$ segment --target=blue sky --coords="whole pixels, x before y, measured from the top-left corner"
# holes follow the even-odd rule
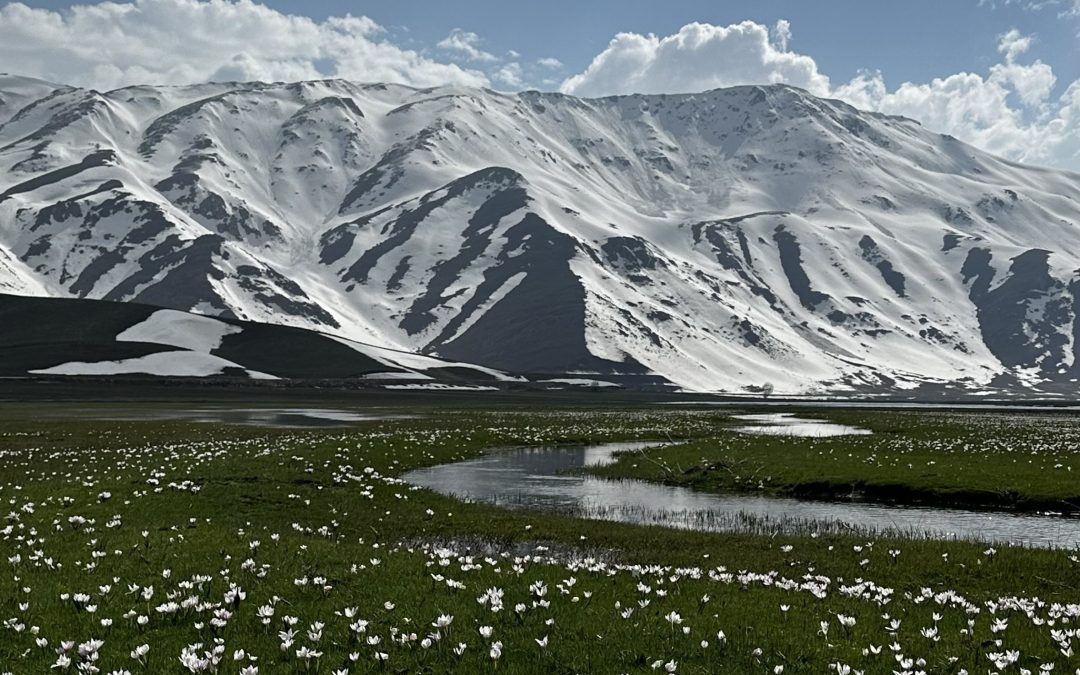
[[[1080,78],[1080,16],[1070,20],[1059,17],[1069,3],[980,1],[976,0],[909,0],[905,2],[876,2],[871,0],[775,1],[671,0],[548,0],[544,2],[515,2],[504,0],[370,0],[365,2],[272,0],[263,3],[284,13],[308,15],[318,20],[348,14],[368,16],[388,30],[400,45],[440,53],[435,45],[456,28],[478,34],[483,50],[500,55],[514,49],[529,61],[552,56],[566,64],[568,72],[580,72],[617,32],[671,34],[687,23],[700,22],[724,25],[750,20],[770,26],[785,18],[792,25],[792,48],[814,57],[823,71],[838,79],[851,79],[859,69],[881,70],[888,86],[946,76],[961,71],[984,71],[997,61],[996,36],[1013,28],[1038,37],[1030,50],[1031,56],[1053,64],[1060,81],[1066,83]],[[76,3],[61,0],[29,1],[23,3],[34,8],[62,9]]]
[[[461,2],[434,2],[418,0],[378,0],[370,2],[267,2],[282,11],[310,13],[322,17],[350,12],[367,15],[386,27],[402,26],[416,46],[434,45],[456,27],[476,33],[487,51],[500,54],[512,49],[531,59],[553,56],[565,63],[569,72],[581,71],[618,31],[670,35],[689,22],[725,25],[750,20],[770,26],[782,18],[790,22],[793,34],[791,48],[814,57],[823,71],[837,79],[851,79],[859,69],[881,70],[888,85],[895,86],[904,81],[922,81],[962,71],[982,72],[997,61],[996,36],[1013,28],[1038,36],[1029,54],[1053,64],[1061,81],[1070,82],[1080,77],[1080,17],[1070,21],[1058,17],[1065,6],[1026,9],[1030,3],[991,4],[970,0],[909,0],[895,3],[870,0],[777,1],[657,0],[553,0],[530,3],[484,0]]]
[[[914,117],[934,128],[1018,160],[1080,169],[1080,0],[910,0],[904,3],[845,0],[751,2],[711,0],[550,0],[546,2],[395,0],[305,2],[295,0],[135,0],[125,3],[36,1],[0,2],[0,70],[102,89],[138,83],[170,84],[214,80],[291,80],[330,76],[424,85],[455,84],[488,86],[505,90],[540,88],[588,96],[628,93],[675,93],[743,83],[785,82],[865,108]]]

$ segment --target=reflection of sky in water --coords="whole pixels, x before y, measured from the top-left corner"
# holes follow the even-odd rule
[[[1080,520],[1017,514],[911,507],[895,507],[875,504],[818,502],[764,496],[702,493],[683,488],[629,480],[612,480],[567,474],[568,470],[611,462],[613,454],[657,445],[653,443],[616,443],[590,447],[517,449],[466,461],[413,471],[403,476],[407,481],[454,497],[543,508],[577,508],[590,517],[698,529],[726,529],[734,516],[742,513],[773,520],[796,519],[845,522],[862,528],[912,530],[986,541],[1014,542],[1040,546],[1074,547],[1080,544]]]
[[[798,418],[791,414],[785,413],[755,414],[735,415],[734,419],[751,422],[752,425],[737,427],[732,430],[739,432],[753,434],[819,438],[850,435],[868,435],[873,433],[867,429],[821,421]]]

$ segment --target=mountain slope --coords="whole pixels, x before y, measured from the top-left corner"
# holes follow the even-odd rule
[[[0,377],[36,375],[150,375],[180,377],[234,376],[261,379],[367,380],[373,383],[399,384],[405,382],[438,387],[517,382],[521,379],[490,369],[393,350],[290,327],[211,317],[141,304],[60,298],[43,298],[0,294],[0,354]]]
[[[695,390],[740,390],[772,382],[778,391],[885,390],[940,386],[1069,390],[1077,377],[1080,328],[1080,176],[1006,162],[905,119],[871,114],[785,86],[741,87],[692,95],[616,97],[588,100],[550,93],[365,85],[341,81],[211,84],[187,87],[135,87],[100,93],[6,76],[0,89],[0,291],[143,302],[226,317],[276,322],[518,372],[619,374],[626,380],[660,377]]]

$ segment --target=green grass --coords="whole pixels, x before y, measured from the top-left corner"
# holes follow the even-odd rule
[[[200,642],[204,652],[221,640],[222,661],[213,672],[236,673],[250,663],[262,673],[471,672],[558,673],[653,672],[652,663],[677,661],[677,673],[740,672],[825,672],[836,662],[874,673],[900,669],[889,643],[898,643],[904,658],[925,659],[925,672],[986,672],[992,665],[986,654],[1019,650],[1018,665],[1031,669],[1053,661],[1057,672],[1072,672],[1080,663],[1062,654],[1050,631],[1070,627],[1080,618],[1080,567],[1074,553],[929,541],[695,533],[580,520],[459,502],[403,484],[395,477],[412,468],[457,460],[507,445],[635,439],[726,438],[727,417],[710,411],[438,412],[425,419],[378,422],[331,430],[280,430],[181,423],[36,419],[44,407],[8,408],[0,422],[0,496],[8,514],[0,532],[0,673],[50,673],[62,641],[103,640],[96,666],[103,673],[124,668],[134,673],[189,673],[179,659],[183,648]],[[295,643],[281,649],[285,616],[297,617]],[[476,600],[491,587],[504,593],[500,611]],[[151,647],[141,663],[128,654],[141,643]],[[273,604],[273,617],[263,626],[257,608]],[[322,653],[316,661],[296,656],[302,646]],[[314,621],[326,624],[317,640],[306,634]],[[443,614],[454,616],[448,629],[430,625]],[[1008,628],[994,633],[991,618],[1007,618]],[[233,583],[244,590],[243,600],[226,595]],[[503,643],[499,659],[490,658],[493,641]],[[918,418],[900,418],[899,426],[919,427]],[[441,638],[425,649],[424,637],[437,631]],[[853,627],[841,626],[838,614],[856,618]],[[972,466],[985,461],[982,454],[964,455]],[[175,612],[157,611],[171,601],[183,607]],[[937,625],[937,641],[921,633]],[[896,632],[886,630],[892,618],[901,620]],[[91,598],[76,604],[76,592]]]
[[[872,430],[874,435],[804,438],[753,435],[722,429],[710,437],[642,454],[625,454],[617,463],[594,470],[597,475],[656,481],[708,491],[758,492],[822,499],[853,497],[888,502],[1065,511],[1080,511],[1080,418],[1067,414],[967,413],[853,411],[803,412],[802,416],[815,417]]]

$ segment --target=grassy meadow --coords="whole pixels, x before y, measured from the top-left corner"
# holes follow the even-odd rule
[[[639,455],[626,455],[617,463],[596,469],[596,474],[612,478],[638,478],[711,491],[759,492],[807,498],[859,498],[885,502],[1068,512],[1080,511],[1080,417],[1059,413],[1016,412],[954,413],[949,412],[848,410],[844,411],[802,411],[800,417],[826,420],[873,431],[872,435],[819,438],[784,437],[720,432],[704,438]],[[732,418],[732,428],[751,423]]]
[[[646,439],[681,441],[678,446],[624,458],[605,472],[711,489],[796,491],[804,483],[906,485],[922,493],[1005,492],[1030,501],[1070,497],[1077,423],[1067,417],[978,416],[842,411],[817,414],[875,429],[873,436],[815,440],[739,437],[725,412],[709,410],[430,410],[419,418],[365,422],[343,428],[279,429],[174,421],[98,421],[43,404],[5,407],[0,416],[0,495],[6,512],[0,528],[0,672],[21,673],[651,673],[1075,673],[1080,665],[1074,651],[1080,614],[1080,561],[1075,550],[1038,550],[970,543],[812,533],[766,537],[745,533],[708,534],[585,520],[457,501],[405,484],[399,477],[409,469],[460,460],[508,446]]]

